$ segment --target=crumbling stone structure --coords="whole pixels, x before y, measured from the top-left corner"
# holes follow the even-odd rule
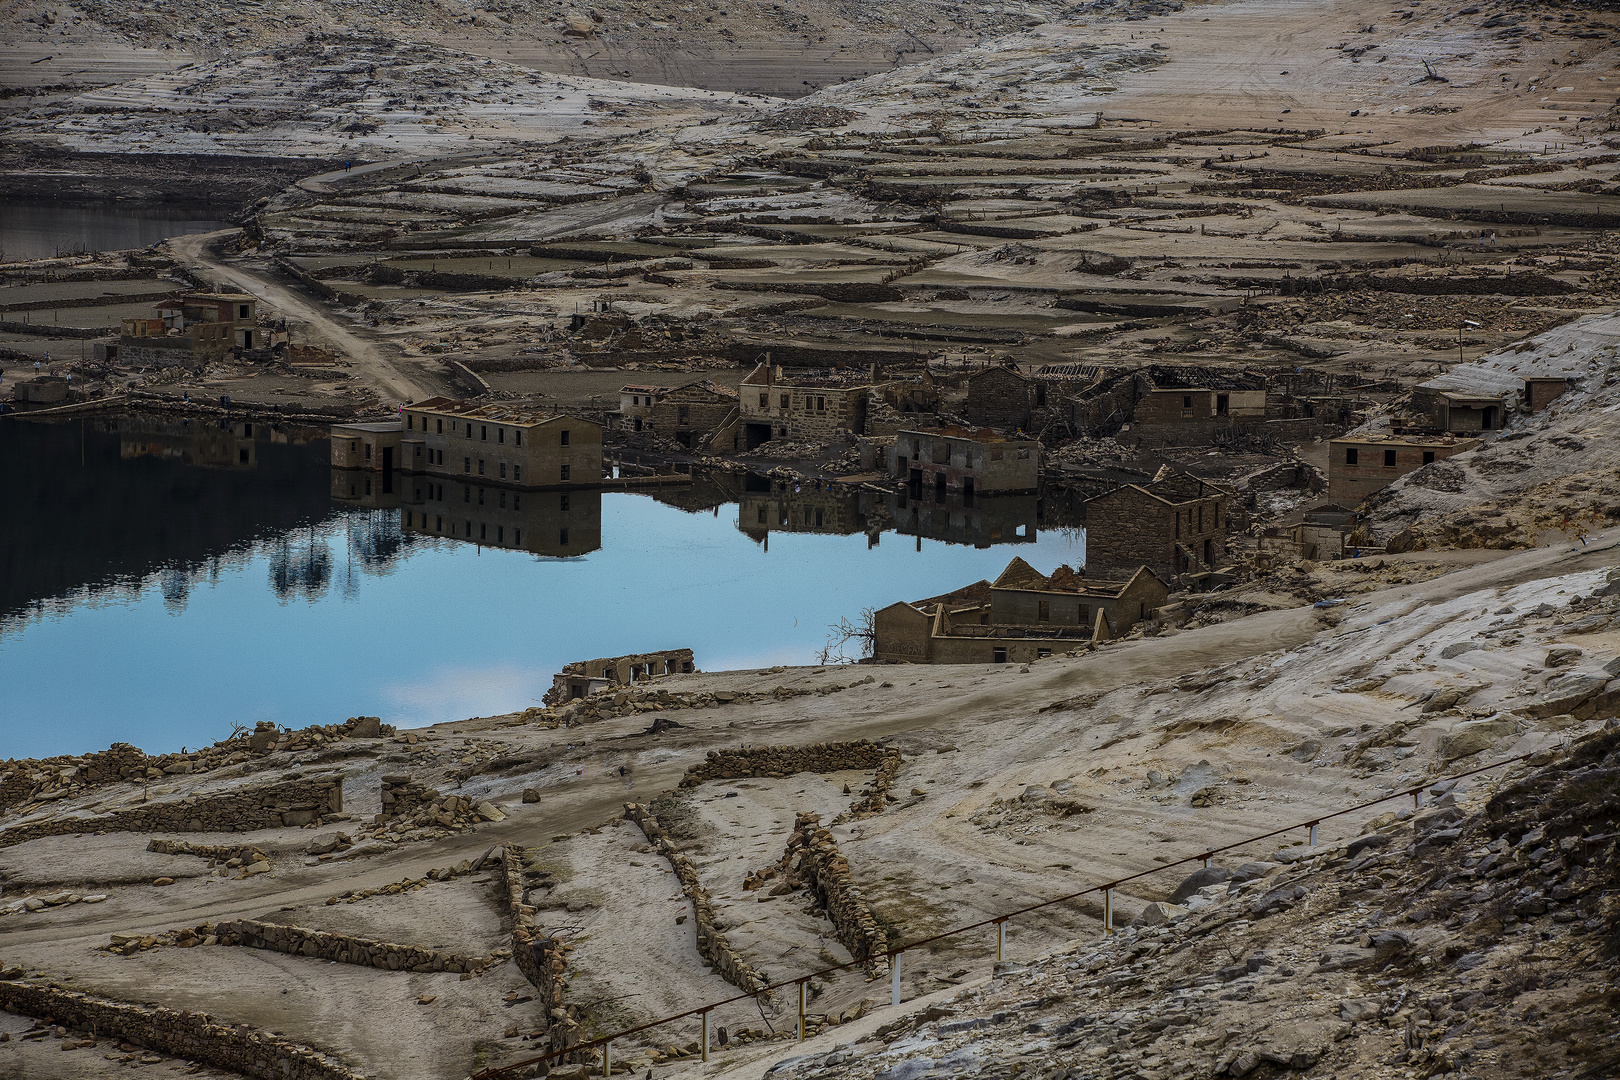
[[[538,934],[534,925],[535,908],[524,902],[525,890],[523,848],[508,843],[501,848],[502,878],[508,911],[512,924],[512,956],[514,963],[537,992],[540,1013],[550,1034],[548,1042],[551,1050],[562,1050],[568,1045],[571,1031],[578,1028],[577,1011],[564,1004],[564,996],[567,984],[567,953],[572,947],[561,937]]]
[[[784,778],[802,772],[826,773],[854,769],[875,769],[891,757],[900,758],[900,752],[866,740],[852,742],[807,744],[802,746],[767,746],[709,751],[705,761],[688,769],[679,786],[684,788],[697,786],[709,780],[757,777]]]
[[[0,982],[0,1007],[12,1013],[50,1020],[65,1027],[88,1031],[259,1080],[365,1080],[362,1076],[331,1056],[268,1033],[223,1023],[206,1014],[119,1002],[71,990],[16,982]]]
[[[797,813],[795,830],[788,842],[784,861],[797,860],[797,874],[812,891],[833,925],[839,941],[872,973],[888,969],[888,936],[854,879],[847,860],[841,853],[830,831],[820,825],[820,816],[814,813]]]
[[[766,980],[743,959],[716,924],[711,895],[699,882],[695,862],[677,849],[648,807],[632,802],[625,804],[625,816],[638,824],[654,848],[669,861],[681,884],[683,892],[693,903],[696,926],[696,942],[699,953],[727,980],[748,993],[759,993],[767,986]]]
[[[411,814],[423,806],[433,803],[440,796],[437,791],[429,788],[408,774],[391,774],[382,776],[381,797],[382,811],[385,816],[399,817]]]
[[[189,855],[224,862],[239,860],[244,863],[259,861],[268,861],[268,856],[260,849],[251,845],[222,846],[212,845],[195,845],[188,842],[153,838],[145,850],[156,853]]]
[[[212,795],[196,796],[93,817],[68,817],[24,823],[0,831],[0,848],[43,837],[74,833],[139,832],[226,832],[312,824],[326,815],[342,812],[342,779],[339,775],[295,780],[272,785]]]
[[[481,972],[494,963],[495,958],[443,952],[437,950],[285,925],[245,920],[217,924],[214,930],[220,945],[254,948],[336,962],[396,971],[402,970],[420,973],[445,972]]]

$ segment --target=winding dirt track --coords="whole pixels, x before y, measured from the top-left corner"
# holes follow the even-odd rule
[[[447,384],[430,373],[394,354],[389,346],[364,331],[350,327],[301,292],[274,279],[268,272],[245,262],[224,262],[217,253],[217,245],[239,230],[223,230],[217,232],[176,237],[168,242],[171,252],[202,273],[260,299],[269,309],[283,316],[309,336],[325,342],[350,360],[359,378],[377,390],[384,400],[392,404],[425,399],[448,390]]]

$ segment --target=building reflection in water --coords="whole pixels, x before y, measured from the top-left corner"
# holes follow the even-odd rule
[[[943,502],[903,489],[888,496],[888,511],[896,523],[896,531],[906,535],[983,548],[998,544],[1031,543],[1036,540],[1041,521],[1041,501],[1036,495],[965,496],[957,492],[948,493]]]
[[[542,557],[572,557],[584,555],[601,548],[601,492],[597,490],[550,491],[521,491],[498,485],[456,481],[428,476],[379,471],[332,468],[331,489],[333,501],[379,511],[397,511],[398,529],[403,536],[448,539],[490,547],[524,551]]]

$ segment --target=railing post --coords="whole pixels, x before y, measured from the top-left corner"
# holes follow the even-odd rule
[[[1414,810],[1421,808],[1421,789],[1415,789],[1411,792]]]
[[[1005,956],[1006,932],[1006,919],[997,920],[996,926],[997,928],[996,961],[1000,962],[1004,960]]]
[[[704,1010],[701,1014],[701,1037],[700,1041],[701,1053],[701,1060],[705,1062],[709,1061],[710,1045],[710,1010]]]
[[[1203,868],[1209,868],[1211,864],[1212,858],[1210,853],[1206,853],[1202,858],[1202,864]]]
[[[901,952],[897,951],[890,954],[891,978],[891,1005],[898,1006],[901,1000]]]
[[[807,980],[801,978],[798,982],[798,1012],[797,1033],[799,1041],[804,1041],[806,1037],[806,990]]]
[[[1309,827],[1309,846],[1313,848],[1318,846],[1318,833],[1319,823],[1313,822]]]
[[[1104,902],[1103,931],[1105,936],[1111,935],[1113,931],[1112,927],[1113,917],[1113,888],[1104,889]]]
[[[603,1055],[602,1074],[605,1078],[611,1075],[611,1041],[605,1041],[603,1045]]]

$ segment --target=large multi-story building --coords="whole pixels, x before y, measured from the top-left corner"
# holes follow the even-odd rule
[[[1123,573],[1145,565],[1166,581],[1203,580],[1225,560],[1228,526],[1225,490],[1191,475],[1168,473],[1145,485],[1126,485],[1087,500],[1086,569],[1100,573]]]
[[[1333,439],[1329,444],[1328,479],[1328,498],[1354,505],[1399,478],[1448,457],[1471,450],[1482,444],[1478,438],[1458,438],[1453,435],[1391,435],[1370,434]]]
[[[779,366],[761,362],[739,387],[737,450],[750,450],[771,439],[780,438],[820,442],[849,441],[864,433],[870,386],[801,385],[785,382]]]
[[[977,496],[995,494],[1032,493],[1038,489],[1039,443],[1033,440],[1006,438],[988,429],[949,428],[936,431],[900,430],[886,457],[889,474],[905,482],[912,499],[919,499],[931,494],[936,502],[944,502],[948,494],[957,494],[970,502]]]
[[[531,489],[554,489],[599,485],[602,479],[602,426],[580,417],[504,405],[475,405],[444,398],[436,398],[404,407],[398,466],[402,471]]]

